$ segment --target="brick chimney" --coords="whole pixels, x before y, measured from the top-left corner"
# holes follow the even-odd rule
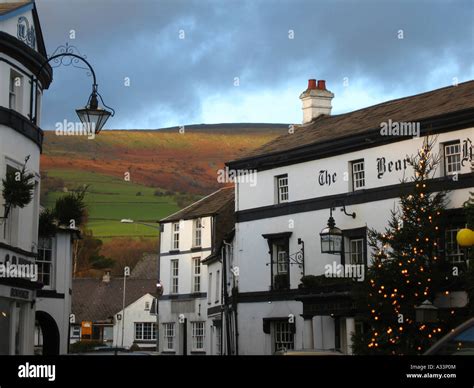
[[[302,100],[303,120],[303,124],[309,123],[316,118],[322,115],[330,115],[332,107],[331,102],[334,96],[334,94],[326,89],[326,85],[325,80],[320,80],[310,79],[308,82],[308,88],[298,97]]]

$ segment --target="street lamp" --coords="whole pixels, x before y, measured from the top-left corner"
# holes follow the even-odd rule
[[[37,74],[33,79],[36,89],[36,95],[38,95],[38,78],[45,66],[54,61],[60,65],[68,66],[81,60],[88,68],[93,78],[92,92],[84,108],[75,109],[79,118],[87,130],[96,134],[100,132],[110,116],[114,117],[115,111],[104,103],[102,97],[98,92],[98,86],[94,70],[88,61],[83,57],[73,52],[75,48],[74,46],[69,46],[67,43],[63,46],[59,46],[54,53],[61,51],[57,54],[53,55],[43,62]],[[34,117],[31,119],[37,126],[38,122],[38,103],[36,103]],[[105,108],[99,107],[99,98]],[[63,58],[68,58],[69,62],[65,63]]]
[[[320,232],[321,246],[321,253],[336,254],[340,254],[342,250],[342,244],[343,234],[341,230],[336,226],[335,221],[332,215],[332,211],[335,210],[335,204],[330,206],[330,216],[328,220],[327,226]],[[355,218],[356,214],[355,212],[351,213],[347,213],[346,209],[344,204],[342,202],[341,207],[341,211],[343,211],[345,215]]]
[[[421,305],[415,307],[416,321],[420,323],[433,323],[438,321],[438,308],[432,304],[429,300],[425,300]]]

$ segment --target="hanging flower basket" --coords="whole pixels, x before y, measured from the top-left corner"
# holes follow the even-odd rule
[[[8,217],[11,208],[16,207],[23,208],[29,204],[33,198],[34,186],[34,181],[32,181],[35,175],[26,171],[26,164],[29,158],[29,156],[25,159],[25,163],[21,171],[15,170],[7,171],[6,177],[2,181],[3,188],[2,193],[5,202],[4,207],[5,209],[4,214],[4,218]]]

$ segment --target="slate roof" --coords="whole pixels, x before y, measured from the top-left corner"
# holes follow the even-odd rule
[[[379,128],[381,123],[389,120],[401,122],[416,121],[474,108],[474,81],[468,81],[454,86],[450,86],[416,95],[393,100],[358,110],[339,115],[321,116],[306,125],[297,126],[293,134],[285,134],[251,151],[242,157],[229,163],[251,159],[261,156],[280,153],[312,145],[367,132]]]
[[[84,321],[107,321],[115,314],[122,310],[123,286],[123,278],[111,278],[108,284],[99,279],[83,278],[73,279],[72,292],[72,313],[75,314],[77,323]],[[153,295],[156,291],[156,279],[136,279],[129,277],[126,282],[126,301],[125,306],[129,305],[148,293]]]
[[[234,186],[222,188],[198,201],[175,213],[159,221],[162,223],[177,221],[184,219],[191,219],[205,216],[216,215],[231,202],[233,203],[234,197]]]
[[[140,279],[152,279],[156,280],[158,272],[158,254],[145,254],[141,260],[137,263],[131,272],[130,277]]]

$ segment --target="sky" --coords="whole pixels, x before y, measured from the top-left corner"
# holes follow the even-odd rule
[[[308,79],[326,80],[327,88],[335,94],[332,114],[340,114],[392,99],[407,96],[474,79],[474,0],[408,0],[402,1],[370,0],[222,0],[218,1],[198,0],[36,0],[48,54],[52,54],[58,46],[68,43],[89,60],[97,74],[99,90],[106,104],[114,108],[116,113],[105,126],[109,129],[152,129],[180,125],[248,122],[271,123],[302,123],[300,94],[307,88]],[[92,80],[84,69],[62,66],[54,69],[54,81],[44,95],[43,104],[42,129],[52,129],[64,119],[76,121],[75,109],[84,106],[91,91]]]

